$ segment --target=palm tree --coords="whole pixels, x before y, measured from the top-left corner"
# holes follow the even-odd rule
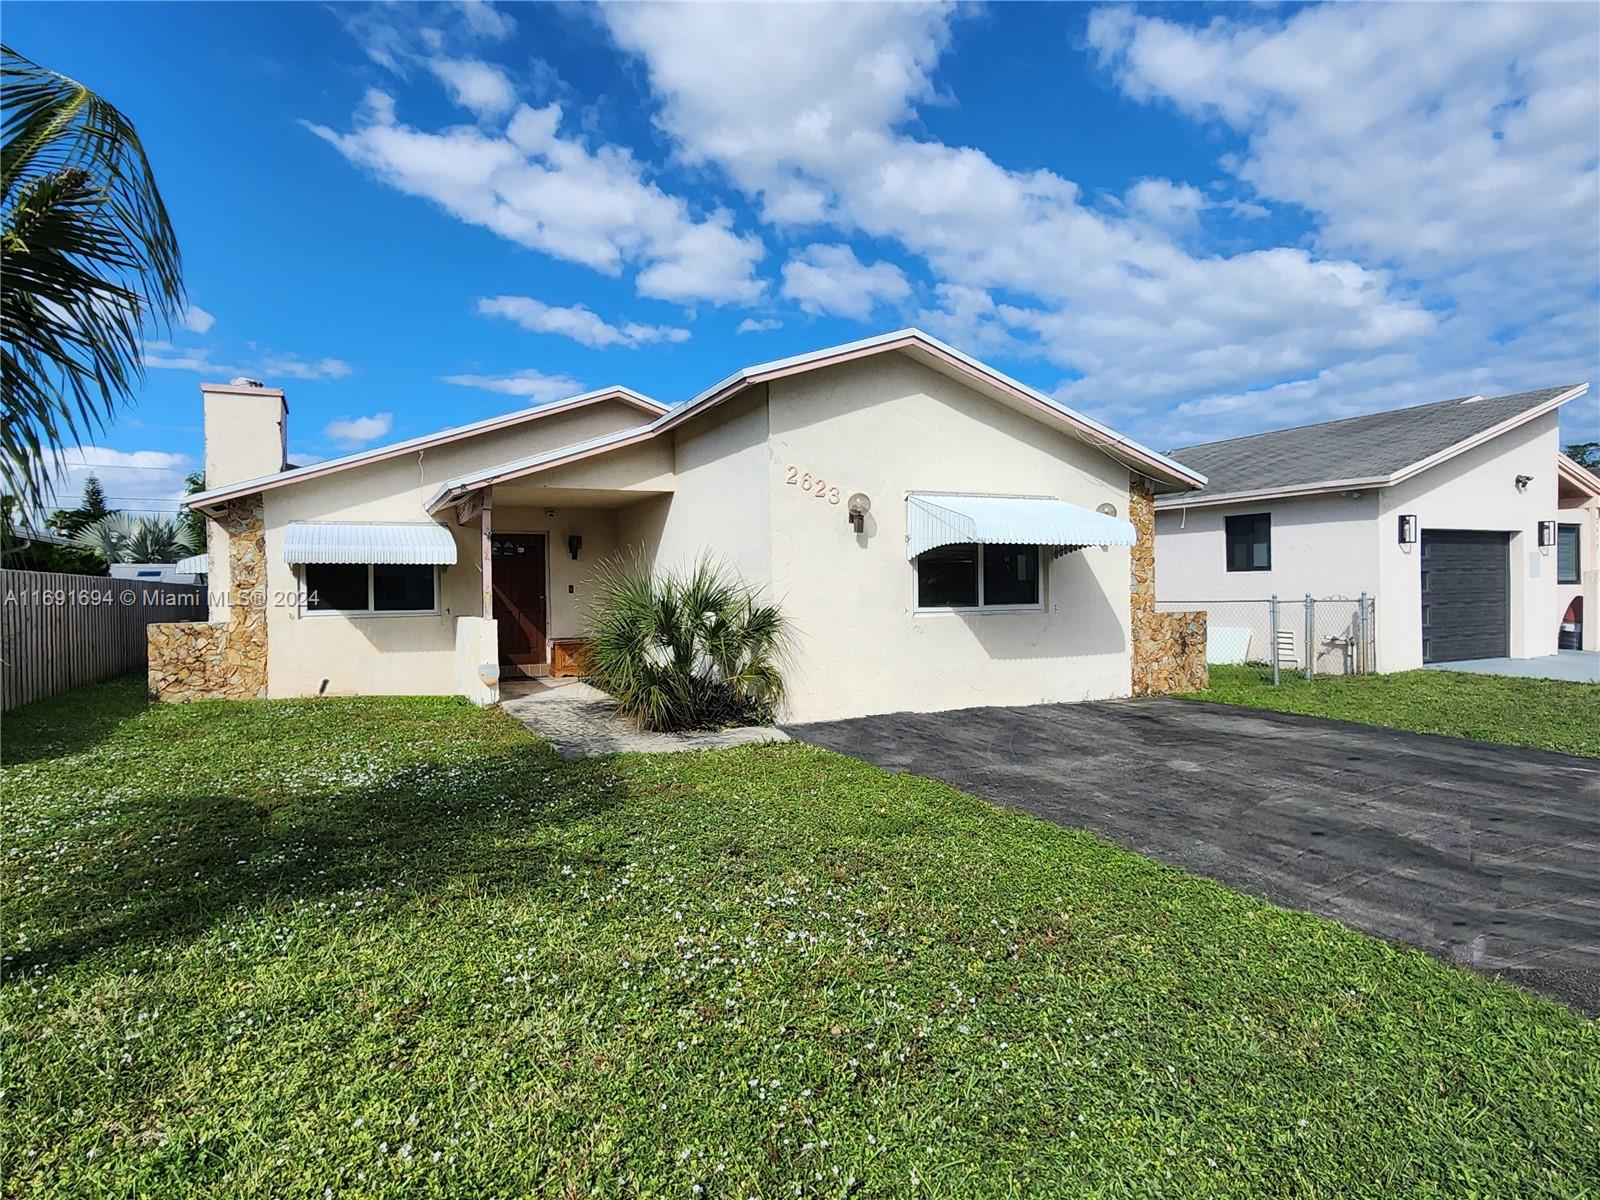
[[[179,516],[134,518],[120,512],[113,512],[88,525],[73,537],[73,545],[111,563],[172,563],[198,551],[184,522]]]
[[[4,325],[0,380],[4,408],[0,447],[0,484],[30,505],[39,506],[44,498],[45,459],[101,427],[142,376],[141,336],[148,321],[168,326],[184,306],[180,253],[163,201],[134,127],[117,109],[83,86],[0,45],[0,100],[4,110],[0,163],[0,324]]]

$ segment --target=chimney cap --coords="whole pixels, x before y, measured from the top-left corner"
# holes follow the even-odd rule
[[[264,381],[243,376],[239,376],[230,380],[230,386],[245,386],[257,388],[265,388]]]

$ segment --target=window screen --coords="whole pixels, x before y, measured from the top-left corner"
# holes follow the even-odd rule
[[[1226,551],[1226,569],[1231,572],[1240,571],[1262,571],[1271,569],[1270,513],[1226,517],[1225,525]]]
[[[978,546],[971,544],[957,544],[931,550],[917,557],[918,607],[976,607],[978,603]]]
[[[306,609],[314,611],[339,610],[352,610],[365,611],[368,607],[368,567],[361,564],[308,564],[305,569]]]
[[[1039,603],[1039,547],[1030,545],[986,545],[982,551],[984,584],[982,598],[983,606],[1032,605]]]
[[[373,598],[375,611],[421,611],[432,610],[434,606],[434,568],[430,566],[410,565],[374,565],[373,570]]]
[[[1580,540],[1581,526],[1572,524],[1560,524],[1557,533],[1557,581],[1562,584],[1575,584],[1580,582],[1581,571],[1580,552]]]

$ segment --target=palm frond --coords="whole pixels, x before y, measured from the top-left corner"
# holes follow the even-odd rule
[[[31,504],[42,504],[47,460],[101,427],[142,376],[141,343],[147,325],[169,326],[185,305],[177,239],[135,127],[113,106],[82,85],[0,45],[0,138],[0,323],[3,327],[0,379],[5,431],[0,437],[0,484]]]

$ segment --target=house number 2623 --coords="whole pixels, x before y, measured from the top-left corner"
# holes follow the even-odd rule
[[[824,478],[791,465],[786,468],[785,483],[795,486],[819,499],[824,499],[829,503],[835,505],[840,504],[841,494],[840,488],[836,486],[829,486]]]

